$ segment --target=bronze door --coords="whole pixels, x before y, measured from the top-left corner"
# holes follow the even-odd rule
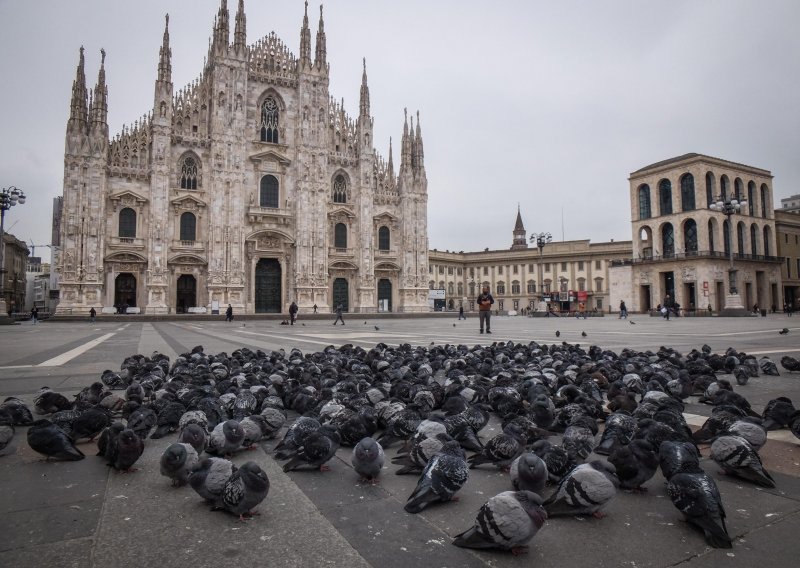
[[[256,266],[255,287],[255,309],[256,313],[281,313],[281,270],[280,263],[275,259],[265,259],[261,258]]]
[[[333,287],[333,309],[336,310],[337,306],[341,305],[343,313],[349,311],[349,285],[347,280],[343,278],[338,278],[334,280]]]

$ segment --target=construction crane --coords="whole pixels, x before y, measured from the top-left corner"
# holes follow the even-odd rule
[[[44,246],[47,247],[51,247],[50,243],[45,245],[43,244],[36,245],[33,241],[32,239],[31,239],[29,244],[31,248],[31,252],[32,251],[30,256],[34,257],[36,256],[35,251],[36,246],[40,247]]]

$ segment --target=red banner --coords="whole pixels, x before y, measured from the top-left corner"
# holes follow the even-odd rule
[[[588,298],[588,292],[586,291],[579,291],[578,290],[577,295],[578,302],[586,302]]]

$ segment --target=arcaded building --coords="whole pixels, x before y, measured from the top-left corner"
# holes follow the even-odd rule
[[[614,296],[630,298],[628,305],[631,310],[642,311],[654,308],[668,295],[686,309],[719,310],[735,307],[738,298],[729,294],[730,253],[733,253],[739,305],[750,309],[757,304],[763,310],[782,303],[781,280],[782,259],[778,256],[773,199],[772,174],[767,170],[695,153],[691,153],[652,164],[631,173],[629,179],[632,226],[633,257],[630,262],[612,269],[618,288]],[[709,207],[713,202],[732,197],[748,206],[729,217]]]
[[[208,55],[196,80],[177,90],[173,86],[168,20],[160,50],[154,49],[154,100],[142,102],[143,117],[109,138],[107,115],[114,102],[105,81],[105,52],[93,91],[87,89],[81,48],[66,131],[60,249],[55,260],[60,290],[59,313],[88,313],[89,309],[125,305],[150,314],[178,313],[232,305],[237,313],[285,313],[293,300],[304,310],[328,310],[340,305],[347,311],[427,311],[428,285],[427,183],[419,115],[404,118],[399,147],[399,169],[395,172],[390,141],[386,160],[375,149],[366,64],[363,68],[358,115],[352,118],[329,93],[330,64],[327,60],[326,35],[321,8],[313,52],[307,9],[302,18],[297,55],[274,33],[248,44],[244,3],[239,0],[231,37],[227,1],[223,0],[214,21]]]

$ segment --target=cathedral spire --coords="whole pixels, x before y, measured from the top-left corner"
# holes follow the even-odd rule
[[[87,122],[88,109],[87,102],[88,96],[85,77],[84,66],[84,49],[81,45],[80,52],[79,63],[77,68],[76,77],[73,83],[70,111],[69,125],[81,124],[85,129]]]
[[[244,11],[244,0],[239,0],[235,21],[234,42],[234,49],[236,53],[241,55],[245,53],[246,47],[246,17]]]
[[[417,121],[416,128],[415,143],[416,163],[419,168],[424,168],[424,153],[419,114],[419,111],[417,111]]]
[[[316,49],[314,67],[323,73],[324,73],[327,66],[326,59],[326,39],[324,30],[323,9],[323,5],[320,5],[320,17],[316,40]]]
[[[213,53],[218,54],[226,54],[229,40],[229,15],[227,5],[227,0],[221,0],[221,4],[217,15],[215,19],[213,38]]]
[[[306,1],[303,22],[301,29],[300,48],[300,62],[301,68],[309,68],[311,65],[311,44],[308,14],[308,2]]]
[[[367,78],[365,58],[363,60],[363,66],[362,81],[360,93],[360,116],[369,118],[370,113],[370,105],[369,88],[367,82]]]
[[[101,49],[101,65],[98,74],[98,79],[94,91],[93,103],[91,110],[91,119],[92,125],[101,126],[107,126],[107,96],[108,92],[105,79],[105,75],[104,62],[106,53],[104,49]]]
[[[162,45],[160,49],[159,55],[158,76],[157,80],[166,83],[171,83],[171,50],[169,42],[169,31],[168,27],[169,23],[169,15],[165,14],[165,28],[162,41]]]
[[[387,171],[389,176],[393,178],[394,174],[393,162],[393,158],[392,153],[393,155],[392,144],[392,139],[390,136],[390,142],[389,147],[388,158]]]
[[[401,170],[403,170],[405,166],[410,165],[411,146],[410,144],[408,123],[407,108],[404,108],[404,122],[403,133],[401,141]]]

